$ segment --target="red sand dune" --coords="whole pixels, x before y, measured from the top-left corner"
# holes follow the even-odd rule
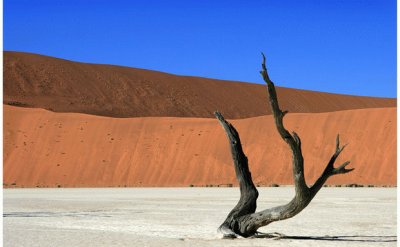
[[[180,186],[236,183],[228,142],[222,128],[216,119],[175,118],[168,117],[128,118],[121,119],[72,113],[55,113],[41,109],[23,108],[4,105],[4,184],[9,188],[14,182],[17,187],[55,186],[71,187],[144,186]],[[351,184],[396,185],[396,108],[381,108],[340,111],[328,113],[300,114],[288,114],[285,118],[285,124],[289,130],[294,130],[302,137],[307,182],[311,183],[317,178],[324,168],[335,148],[335,135],[340,132],[342,143],[351,143],[343,152],[337,163],[350,159],[355,170],[351,173],[334,177],[328,180],[328,184]],[[292,184],[290,150],[278,136],[271,116],[259,117],[232,121],[239,131],[255,183],[263,185],[276,184]]]
[[[261,116],[270,114],[265,86],[263,85],[175,75],[153,71],[116,66],[79,63],[35,54],[15,52],[4,52],[4,103],[8,104],[43,108],[58,112],[75,112],[106,116],[121,117],[163,116],[184,117],[213,117],[212,113],[216,110],[223,112],[226,118],[234,119]],[[284,88],[277,87],[281,108],[290,112],[327,112],[351,109],[396,107],[396,99],[350,96]]]

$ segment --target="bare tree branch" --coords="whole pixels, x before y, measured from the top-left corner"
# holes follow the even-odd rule
[[[219,227],[219,231],[226,237],[236,237],[237,232],[239,232],[237,219],[242,216],[250,214],[255,212],[256,208],[256,203],[258,196],[258,192],[252,180],[251,174],[248,165],[248,161],[242,149],[241,143],[238,132],[236,130],[229,122],[225,120],[222,114],[217,111],[214,114],[224,128],[228,138],[230,144],[232,157],[234,164],[237,180],[239,181],[240,189],[240,199],[236,206],[233,208],[222,225]]]
[[[276,127],[280,135],[286,143],[290,146],[292,153],[293,170],[293,174],[295,185],[296,193],[307,193],[308,189],[307,185],[305,181],[304,172],[304,162],[302,154],[301,146],[301,142],[299,137],[294,131],[292,136],[285,128],[283,124],[283,116],[289,111],[282,112],[279,105],[275,88],[274,83],[270,80],[265,63],[266,59],[264,54],[262,53],[263,60],[262,63],[262,71],[260,71],[263,78],[267,85],[269,100],[272,110],[275,122]]]
[[[253,183],[249,169],[247,158],[243,152],[239,136],[235,128],[228,122],[223,117],[218,111],[214,113],[224,128],[230,142],[231,151],[237,178],[239,182],[241,195],[238,203],[228,216],[224,223],[220,226],[219,231],[223,233],[225,237],[235,237],[238,235],[245,237],[253,236],[257,233],[257,229],[272,222],[290,218],[301,212],[311,201],[329,177],[338,174],[348,173],[354,169],[345,169],[350,161],[345,162],[337,168],[333,167],[337,158],[344,149],[346,145],[340,146],[339,134],[336,139],[336,147],[335,151],[323,172],[311,188],[307,186],[304,175],[304,161],[301,148],[301,140],[297,133],[293,132],[290,134],[288,130],[284,127],[283,119],[287,112],[280,109],[274,84],[269,77],[265,63],[265,57],[262,53],[262,71],[260,72],[267,85],[270,106],[271,106],[276,128],[281,137],[289,146],[292,152],[292,156],[293,176],[295,188],[295,197],[287,204],[268,209],[255,213],[256,207],[256,201],[258,196],[258,192]]]

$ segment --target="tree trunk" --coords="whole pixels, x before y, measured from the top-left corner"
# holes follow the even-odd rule
[[[346,166],[351,162],[347,161],[335,169],[334,164],[337,158],[345,146],[340,146],[339,134],[336,139],[336,149],[324,171],[314,184],[310,188],[306,183],[304,175],[304,162],[301,147],[301,141],[299,136],[293,131],[291,135],[285,128],[283,124],[283,119],[287,112],[280,110],[274,84],[270,79],[265,64],[265,57],[262,53],[263,61],[261,74],[267,85],[270,105],[272,109],[276,127],[281,137],[289,146],[292,152],[292,164],[295,189],[295,196],[289,203],[256,213],[256,203],[258,196],[258,191],[254,185],[248,165],[248,161],[243,151],[238,133],[231,123],[225,120],[221,113],[215,111],[215,115],[224,128],[229,141],[236,174],[240,187],[240,198],[237,204],[228,215],[226,219],[218,229],[226,238],[233,238],[239,236],[246,237],[250,237],[257,234],[257,229],[272,222],[290,218],[301,212],[311,201],[329,177],[336,174],[343,174],[352,171],[354,169],[346,169]]]

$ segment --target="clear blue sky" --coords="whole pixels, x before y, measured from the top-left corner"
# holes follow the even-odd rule
[[[396,97],[396,0],[318,0],[312,1],[292,0],[258,1],[190,0],[182,1],[168,0],[164,1],[82,0],[53,0],[47,1],[23,0],[4,0],[4,50],[22,51],[43,54],[83,62],[112,64],[156,70],[177,74],[262,83],[259,73],[262,50],[266,55],[271,79],[279,86],[348,94],[387,97]]]

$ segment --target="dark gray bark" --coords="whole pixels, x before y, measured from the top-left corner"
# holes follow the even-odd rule
[[[240,187],[240,199],[238,203],[232,210],[218,230],[225,236],[230,238],[238,236],[249,237],[257,234],[257,229],[272,222],[290,218],[298,214],[308,205],[330,176],[338,174],[348,173],[354,169],[346,169],[346,166],[351,162],[347,161],[335,169],[334,165],[335,161],[346,145],[340,147],[339,134],[336,139],[336,147],[335,151],[322,174],[310,188],[306,183],[304,175],[304,162],[301,147],[301,141],[299,136],[294,132],[290,133],[283,125],[283,119],[287,112],[280,109],[274,84],[270,79],[266,67],[264,54],[262,54],[263,60],[261,74],[267,85],[270,105],[272,109],[276,127],[281,137],[289,146],[292,152],[292,169],[295,188],[295,196],[289,203],[256,213],[256,203],[258,196],[258,192],[253,183],[248,165],[247,158],[243,152],[238,132],[229,122],[225,120],[221,113],[215,112],[217,118],[224,128],[229,140],[233,160],[236,174]]]
[[[228,122],[224,118],[219,112],[215,112],[215,115],[224,128],[229,140],[233,162],[237,179],[239,181],[240,191],[240,198],[238,203],[231,211],[222,225],[220,226],[219,231],[225,235],[223,236],[232,238],[239,234],[246,237],[255,234],[252,232],[248,232],[241,228],[240,221],[241,217],[254,213],[256,209],[256,203],[258,196],[258,191],[254,185],[248,165],[248,161],[243,151],[238,133],[234,127]]]

